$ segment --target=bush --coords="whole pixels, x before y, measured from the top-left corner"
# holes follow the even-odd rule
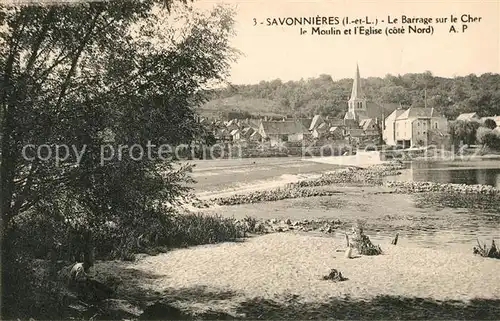
[[[370,240],[368,236],[364,234],[365,221],[358,220],[355,230],[355,236],[352,240],[351,246],[357,250],[359,254],[364,255],[379,255],[383,253],[379,245],[374,245]]]
[[[489,128],[484,127],[480,127],[477,131],[477,141],[482,144],[490,148],[498,150],[500,149],[500,136],[499,132],[496,131]]]
[[[497,248],[495,243],[493,239],[492,241],[492,245],[488,248],[486,244],[481,245],[478,239],[477,241],[478,245],[477,249],[475,246],[473,249],[473,253],[479,255],[483,257],[500,259],[500,252]]]

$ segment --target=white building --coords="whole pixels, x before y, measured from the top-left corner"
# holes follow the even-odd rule
[[[387,145],[401,145],[407,147],[428,145],[434,143],[433,138],[437,136],[443,137],[447,135],[448,129],[448,123],[447,119],[433,108],[410,108],[405,110],[401,109],[397,109],[385,119],[385,124],[383,132],[383,139]]]

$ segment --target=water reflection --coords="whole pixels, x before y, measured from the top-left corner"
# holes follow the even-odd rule
[[[401,171],[401,175],[394,177],[387,177],[386,180],[413,181],[427,181],[441,183],[448,183],[472,185],[476,184],[489,185],[500,189],[500,160],[497,165],[485,168],[481,167],[467,166],[467,163],[454,164],[425,162],[413,162],[406,165],[407,169]]]

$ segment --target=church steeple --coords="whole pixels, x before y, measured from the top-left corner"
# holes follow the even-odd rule
[[[350,98],[348,102],[348,113],[354,115],[354,119],[358,119],[357,113],[364,113],[366,110],[366,99],[362,90],[360,74],[359,70],[359,66],[360,65],[356,64],[356,71],[354,79]]]
[[[360,65],[356,64],[356,72],[353,83],[350,100],[359,99],[363,99],[364,97],[364,95],[362,91],[360,74],[359,70],[359,66]]]

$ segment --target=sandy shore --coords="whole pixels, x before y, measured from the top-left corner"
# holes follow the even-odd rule
[[[110,272],[118,268],[136,272],[134,279],[123,279],[122,286],[126,288],[130,283],[139,284],[142,290],[156,294],[160,297],[174,297],[177,304],[187,309],[202,310],[212,308],[234,314],[238,311],[238,306],[256,298],[285,302],[292,297],[302,303],[316,303],[325,302],[333,298],[372,299],[377,296],[467,301],[476,298],[500,300],[500,274],[496,272],[500,269],[500,261],[496,260],[429,249],[381,244],[384,254],[379,256],[363,256],[347,260],[342,253],[334,251],[344,246],[343,240],[290,233],[280,233],[252,238],[242,243],[229,243],[178,250],[156,256],[146,257],[134,263],[105,262],[95,266],[100,273]],[[340,270],[349,280],[337,283],[320,279],[333,268]],[[193,296],[192,292],[200,288],[213,296],[211,300],[201,299],[200,294]]]

